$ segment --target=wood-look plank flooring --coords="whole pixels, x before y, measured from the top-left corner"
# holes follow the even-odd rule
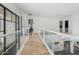
[[[33,34],[32,37],[31,35],[27,42],[21,53],[21,55],[48,55],[48,51],[44,45],[40,38],[37,34]]]

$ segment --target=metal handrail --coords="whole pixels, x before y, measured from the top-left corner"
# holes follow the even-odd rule
[[[23,29],[21,30],[10,33],[4,34],[0,36],[0,38],[10,35],[16,33],[23,31]],[[27,29],[29,28],[24,28]]]
[[[54,33],[58,35],[60,35],[64,37],[65,38],[70,38],[70,40],[77,41],[79,41],[79,37],[78,36],[74,36],[69,34],[62,33],[51,30],[48,29],[43,27],[39,27],[40,30],[42,30]],[[74,39],[76,40],[73,40]]]
[[[43,27],[39,27],[39,35],[42,36],[40,35],[41,34],[41,30],[43,32],[43,37],[42,38],[44,42],[46,43],[47,46],[47,43],[45,42],[45,36],[46,36],[46,34],[48,31],[49,33],[55,33],[54,35],[58,35],[58,36],[61,36],[63,40],[63,41],[70,41],[70,45],[67,44],[69,46],[73,45],[73,47],[74,47],[74,42],[76,42],[79,41],[79,37],[68,34],[60,33],[60,32],[53,31],[45,28]],[[73,44],[71,42],[73,42]],[[52,52],[54,54],[54,52]],[[66,39],[68,39],[66,40]],[[66,44],[66,43],[65,44]],[[50,48],[49,48],[50,49]],[[74,48],[73,49],[74,49]],[[51,52],[51,51],[50,51]]]

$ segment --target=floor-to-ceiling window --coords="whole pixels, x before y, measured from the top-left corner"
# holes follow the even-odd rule
[[[6,10],[6,34],[9,33],[15,32],[15,15],[10,12],[11,11]],[[11,35],[6,36],[6,48],[12,44],[12,43],[16,41],[15,36],[15,34],[11,34]]]
[[[1,5],[0,8],[0,36],[4,34],[4,9]],[[0,52],[2,52],[2,51],[4,48],[4,43],[3,45],[4,41],[3,42],[4,38],[0,38]],[[0,54],[1,54],[2,53],[0,53]]]
[[[16,31],[19,30],[19,16],[15,14],[14,12],[13,12],[1,4],[0,4],[0,36],[4,34],[12,33]],[[13,48],[15,50],[16,49],[16,40],[19,39],[19,36],[18,35],[16,36],[16,34],[12,34],[5,37],[4,38],[0,38],[0,54],[5,53],[5,54],[12,54],[11,51],[14,52],[12,50],[11,51],[8,51],[12,46],[15,45],[15,49]],[[6,51],[8,51],[8,53],[5,53]],[[7,49],[9,49],[7,50]],[[19,43],[19,42],[18,42]],[[15,53],[15,52],[14,53]]]

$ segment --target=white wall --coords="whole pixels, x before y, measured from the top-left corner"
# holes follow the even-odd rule
[[[43,27],[51,30],[59,32],[59,21],[61,20],[65,21],[63,20],[69,20],[69,31],[71,34],[71,18],[69,17],[47,17],[37,16],[33,16],[31,17],[34,21],[33,28],[34,26],[34,32],[37,32],[38,34],[39,27]]]
[[[76,36],[79,36],[79,14],[75,15],[74,14],[71,18],[72,22],[72,34]]]
[[[22,15],[22,26],[24,27],[28,27],[28,15],[24,13],[20,14]]]
[[[66,16],[60,17],[62,16],[58,17],[46,17],[38,16],[34,16],[30,17],[34,20],[33,28],[34,26],[34,32],[38,33],[39,27],[43,27],[54,31],[58,31],[59,33],[59,21],[61,20],[65,21],[63,20],[69,20],[69,34],[76,36],[79,36],[79,14],[75,14],[77,15],[70,16]]]
[[[34,32],[38,33],[39,27],[42,27],[47,28],[54,31],[58,31],[58,22],[57,17],[54,17],[50,18],[52,17],[48,17],[36,16],[32,16],[33,21],[34,21],[33,25],[34,29]]]
[[[37,32],[38,34],[39,27],[44,27],[54,31],[58,31],[59,33],[59,21],[61,20],[65,21],[63,20],[69,20],[69,34],[76,36],[79,36],[79,14],[78,14],[71,16],[57,17],[48,17],[36,16],[32,16],[32,17],[34,21],[33,28],[34,26],[34,32]]]

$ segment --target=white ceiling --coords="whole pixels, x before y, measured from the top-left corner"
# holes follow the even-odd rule
[[[45,16],[68,16],[73,15],[79,13],[79,3],[19,3],[15,4],[18,8],[26,13],[34,15]]]

